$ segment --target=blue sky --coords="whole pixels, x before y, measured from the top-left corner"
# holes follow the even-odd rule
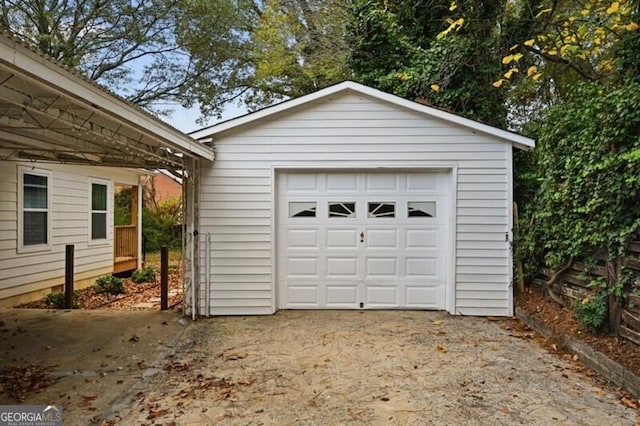
[[[178,106],[174,108],[174,112],[168,117],[162,117],[162,119],[183,132],[188,133],[210,125],[242,115],[246,113],[246,109],[245,109],[236,105],[227,105],[223,111],[221,120],[213,118],[209,120],[203,125],[196,124],[196,120],[201,116],[198,107],[188,109]]]

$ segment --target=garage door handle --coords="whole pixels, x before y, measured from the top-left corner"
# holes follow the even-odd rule
[[[364,242],[364,232],[361,232],[360,235],[360,242]]]

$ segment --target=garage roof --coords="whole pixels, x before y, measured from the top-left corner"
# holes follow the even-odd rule
[[[215,155],[211,149],[132,104],[127,102],[101,87],[5,33],[0,33],[0,160],[19,159],[119,167],[183,169],[187,160],[198,158],[212,161]]]
[[[282,112],[291,110],[297,107],[335,95],[342,92],[350,91],[382,100],[402,107],[469,128],[473,130],[492,135],[511,143],[522,149],[532,149],[536,145],[534,140],[513,132],[507,131],[448,112],[416,102],[411,101],[352,81],[345,81],[310,94],[286,101],[267,108],[190,133],[195,139],[203,139],[220,133]]]

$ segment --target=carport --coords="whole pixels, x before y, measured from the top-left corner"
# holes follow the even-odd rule
[[[196,268],[193,235],[198,220],[195,208],[197,193],[197,172],[200,160],[213,161],[214,153],[209,147],[195,140],[134,105],[127,102],[80,75],[6,34],[0,34],[0,161],[30,161],[34,163],[54,163],[150,169],[166,169],[183,177],[183,198],[186,228],[184,245],[185,273],[185,291],[189,292]]]

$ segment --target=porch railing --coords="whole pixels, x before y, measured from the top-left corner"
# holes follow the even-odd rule
[[[114,255],[115,259],[124,258],[137,258],[137,240],[138,234],[136,225],[117,225],[115,228]]]

